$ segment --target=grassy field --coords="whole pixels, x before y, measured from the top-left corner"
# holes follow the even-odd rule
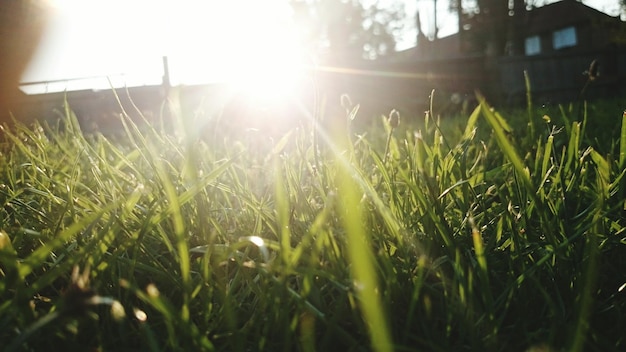
[[[18,128],[6,132],[0,157],[0,343],[4,351],[76,350],[145,351],[333,351],[609,351],[626,350],[626,117],[615,102],[601,102],[584,106],[529,107],[528,111],[499,112],[483,102],[467,117],[406,116],[393,112],[352,133],[349,127],[329,136],[305,123],[278,139],[243,133],[237,139],[209,129],[200,134],[182,120],[173,128],[150,127],[124,118],[124,132],[117,136],[83,135],[69,108],[60,124]],[[351,124],[354,110],[347,106],[345,124]]]

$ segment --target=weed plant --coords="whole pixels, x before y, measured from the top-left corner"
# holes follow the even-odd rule
[[[554,114],[535,108],[510,124],[483,100],[466,120],[435,119],[431,113],[417,123],[395,112],[375,121],[368,133],[327,136],[306,123],[276,140],[262,137],[222,138],[219,131],[208,131],[206,141],[181,119],[177,133],[148,124],[138,125],[122,114],[123,136],[84,135],[68,106],[62,122],[5,130],[0,163],[0,343],[4,351],[78,350],[283,351],[369,350],[382,351],[606,351],[626,349],[626,224],[626,114],[619,133],[595,147],[596,138],[588,132],[593,120],[611,118],[614,112],[585,116],[579,121],[566,106]]]

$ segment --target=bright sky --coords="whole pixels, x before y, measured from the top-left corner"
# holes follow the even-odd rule
[[[300,60],[295,56],[300,55],[293,30],[289,30],[290,8],[284,0],[205,0],[52,0],[56,7],[37,53],[22,78],[23,82],[51,81],[108,75],[116,86],[161,84],[163,72],[162,56],[168,56],[172,85],[203,83],[215,81],[236,81],[248,76],[271,75],[277,70],[288,74]],[[52,83],[46,86],[47,91],[57,91],[92,88],[105,89],[111,87],[105,77],[96,82],[92,79],[80,81]]]
[[[294,76],[298,66],[303,64],[303,55],[295,36],[297,28],[290,21],[291,9],[285,0],[50,0],[56,7],[38,52],[23,77],[22,82],[63,80],[57,83],[49,83],[42,88],[46,92],[93,88],[106,89],[110,87],[106,75],[112,80],[115,86],[160,84],[163,72],[162,56],[168,55],[172,85],[221,81],[236,82],[249,86],[260,81],[277,83],[273,89],[289,87],[285,81]],[[419,5],[424,32],[433,33],[430,18],[433,13],[433,0],[406,0],[406,34],[397,49],[413,46],[415,42],[414,16]],[[457,32],[457,19],[447,12],[447,0],[438,0],[440,37]],[[617,0],[585,0],[588,5],[617,16]],[[97,80],[64,80],[90,77],[102,77]],[[42,87],[35,88],[26,91],[41,92]]]

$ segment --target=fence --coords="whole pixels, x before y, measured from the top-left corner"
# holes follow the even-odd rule
[[[499,83],[505,100],[508,104],[517,104],[524,100],[526,89],[524,74],[525,70],[530,79],[532,93],[538,100],[550,100],[558,102],[571,101],[578,99],[588,80],[587,72],[592,61],[596,60],[599,64],[599,76],[587,88],[585,97],[589,98],[609,96],[619,94],[622,88],[620,84],[626,77],[626,51],[614,49],[615,50],[592,51],[573,53],[560,53],[548,55],[503,57],[499,59],[497,63],[500,77]]]
[[[328,96],[337,97],[343,93],[349,94],[353,101],[360,103],[364,114],[369,114],[381,112],[388,112],[390,108],[399,108],[414,111],[422,111],[427,108],[430,102],[430,93],[434,89],[438,98],[435,103],[439,105],[447,105],[451,94],[463,97],[468,96],[473,97],[476,90],[486,91],[490,89],[489,80],[482,57],[464,57],[460,58],[437,60],[418,60],[410,62],[364,62],[354,65],[349,69],[341,68],[320,68],[321,88]]]
[[[436,89],[435,104],[436,112],[443,115],[452,109],[459,109],[465,101],[473,99],[475,91],[480,91],[494,104],[505,105],[524,104],[526,89],[524,72],[528,72],[533,95],[537,101],[565,102],[578,99],[588,77],[583,74],[593,60],[598,60],[600,67],[600,75],[587,89],[586,98],[604,97],[623,93],[621,83],[626,77],[626,50],[611,50],[576,53],[559,53],[550,55],[503,57],[490,61],[482,56],[475,56],[436,60],[417,60],[409,62],[363,62],[340,66],[314,68],[311,73],[315,79],[317,93],[310,89],[304,93],[302,110],[315,111],[313,96],[321,93],[327,106],[341,110],[339,99],[341,94],[349,94],[353,102],[361,105],[361,116],[370,117],[396,108],[419,114],[429,107],[431,90]],[[107,89],[96,92],[89,90],[64,93],[43,94],[23,97],[22,111],[15,116],[36,116],[40,118],[55,108],[60,110],[63,101],[67,99],[82,122],[100,129],[110,121],[116,121],[120,108],[112,92]],[[160,85],[129,88],[128,93],[122,89],[120,96],[122,103],[128,111],[133,112],[134,108],[127,96],[142,110],[158,116],[163,105],[167,87]],[[181,93],[192,106],[201,102],[209,104],[222,95],[220,84],[185,88]],[[231,104],[232,116],[242,115],[240,102],[236,101]],[[291,109],[284,114],[293,114]]]

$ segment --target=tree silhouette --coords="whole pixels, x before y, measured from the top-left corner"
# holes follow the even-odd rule
[[[397,37],[401,28],[401,20],[404,16],[403,5],[397,1],[390,7],[383,8],[375,4],[367,6],[360,0],[291,0],[291,4],[294,11],[294,20],[301,29],[302,40],[307,43],[312,51],[330,61],[338,62],[359,59],[374,59],[394,51]]]
[[[466,13],[463,23],[464,27],[472,29],[473,38],[473,43],[474,47],[488,55],[495,56],[503,54],[507,37],[509,21],[509,9],[507,1],[497,0],[477,0],[477,5],[473,12]]]
[[[459,29],[467,45],[466,50],[473,52],[482,53],[491,56],[496,56],[504,54],[509,50],[515,52],[520,48],[508,48],[506,43],[515,42],[510,40],[516,36],[515,15],[523,12],[526,7],[543,5],[544,1],[538,0],[515,0],[511,1],[499,0],[477,0],[467,3],[461,0],[451,0],[449,4],[449,9],[457,14],[459,21]]]

